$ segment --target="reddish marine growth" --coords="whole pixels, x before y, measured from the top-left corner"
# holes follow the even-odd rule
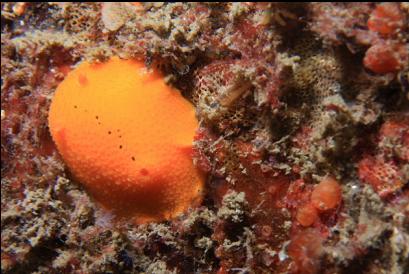
[[[297,220],[301,225],[306,227],[310,226],[316,221],[318,217],[318,213],[316,207],[310,203],[307,204],[298,208],[297,214],[296,217]]]
[[[314,189],[311,195],[311,202],[314,207],[321,211],[329,210],[334,208],[339,205],[342,199],[342,191],[340,186],[338,182],[334,179],[330,177],[327,177],[320,182]]]
[[[302,273],[306,274],[313,273],[317,273],[319,265],[319,258],[323,251],[323,245],[322,247],[323,240],[317,231],[311,228],[305,231],[301,232],[293,238],[291,242],[288,247],[288,254],[293,260],[295,264],[293,266],[293,271],[297,273]]]
[[[334,179],[330,177],[326,177],[312,190],[310,185],[306,185],[302,180],[297,180],[291,185],[287,194],[287,207],[295,211],[295,220],[304,227],[312,226],[315,223],[320,225],[319,218],[320,216],[329,211],[335,209],[341,204],[342,196],[341,188],[338,182]],[[325,217],[330,217],[332,214]]]
[[[368,28],[373,31],[377,32],[383,35],[389,35],[393,34],[401,28],[403,27],[404,17],[401,12],[397,3],[380,3],[375,9],[372,13],[368,21]]]
[[[367,156],[360,161],[358,166],[359,174],[360,179],[365,183],[371,185],[374,189],[382,198],[386,197],[402,187],[403,186],[403,182],[401,178],[400,173],[397,167],[392,161],[386,162],[382,159],[376,158],[371,156]]]
[[[376,146],[377,150],[371,155],[364,155],[358,164],[358,172],[360,180],[364,183],[371,185],[374,189],[382,198],[386,198],[402,189],[408,177],[405,167],[409,160],[409,118],[406,116],[402,116],[389,119],[384,122],[379,131]]]
[[[400,44],[396,44],[381,42],[370,47],[367,51],[364,58],[364,64],[367,68],[376,73],[382,74],[387,73],[396,72],[403,68],[407,61],[408,57],[407,50],[407,46]]]
[[[381,146],[381,153],[387,155],[391,155],[395,156],[404,163],[409,161],[409,117],[403,117],[399,120],[394,120],[390,119],[385,122],[380,129],[379,134],[379,143]]]

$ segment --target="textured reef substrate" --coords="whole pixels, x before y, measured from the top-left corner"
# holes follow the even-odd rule
[[[408,68],[409,8],[407,3],[138,3],[3,3],[1,8],[1,268],[3,273],[332,273],[403,273],[409,266],[409,72]],[[194,104],[200,124],[194,140],[194,162],[207,176],[203,203],[174,220],[137,226],[102,209],[69,174],[50,137],[47,121],[48,109],[56,87],[70,70],[82,61],[103,62],[112,56],[143,59],[147,66],[155,66],[163,71],[169,84],[174,85]]]

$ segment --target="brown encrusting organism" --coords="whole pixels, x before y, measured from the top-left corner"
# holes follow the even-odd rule
[[[1,8],[1,273],[345,273],[405,273],[409,267],[409,6],[405,3],[63,3],[2,2]],[[99,206],[70,174],[52,142],[48,129],[47,118],[50,102],[56,88],[68,73],[82,61],[103,62],[113,56],[127,59],[136,58],[162,70],[168,83],[178,88],[195,107],[200,124],[194,139],[193,162],[207,175],[203,204],[170,221],[138,225],[117,217]]]

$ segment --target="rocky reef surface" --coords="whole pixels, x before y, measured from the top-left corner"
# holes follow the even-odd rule
[[[409,20],[409,5],[404,3],[61,3],[1,2],[1,273],[355,273],[404,273],[409,267]],[[159,67],[166,76],[167,82],[180,90],[185,98],[194,104],[200,124],[194,140],[194,162],[207,176],[204,197],[201,205],[170,221],[137,225],[116,217],[100,207],[70,175],[51,140],[47,122],[48,109],[55,89],[69,71],[82,61],[103,62],[112,56],[143,59],[146,65]]]

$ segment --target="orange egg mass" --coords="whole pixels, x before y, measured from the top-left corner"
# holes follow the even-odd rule
[[[147,69],[142,62],[134,60],[122,60],[118,58],[113,58],[106,63],[98,64],[83,63],[67,75],[64,81],[58,86],[49,111],[49,126],[52,137],[63,159],[76,179],[81,182],[93,197],[104,206],[123,216],[131,217],[138,223],[168,219],[175,217],[200,202],[203,185],[203,179],[194,165],[191,157],[193,137],[198,124],[193,106],[176,90],[165,84],[163,77],[158,71]]]
[[[311,204],[319,210],[327,210],[332,209],[339,205],[342,199],[342,190],[338,182],[334,179],[330,177],[327,177],[321,181],[314,189],[311,195]]]

